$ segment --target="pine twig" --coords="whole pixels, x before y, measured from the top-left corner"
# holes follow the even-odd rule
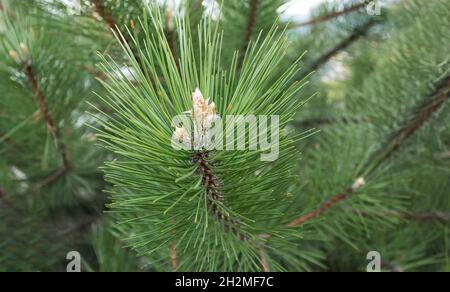
[[[27,60],[25,63],[25,73],[33,91],[34,95],[37,100],[40,112],[43,118],[46,125],[48,131],[51,135],[62,158],[63,164],[63,168],[57,176],[56,178],[49,177],[47,180],[51,180],[50,182],[64,174],[71,169],[71,164],[69,154],[67,148],[65,144],[62,140],[60,133],[58,129],[55,125],[54,121],[47,104],[46,99],[41,89],[41,87],[31,64],[31,60]]]
[[[450,92],[450,77],[446,77],[440,84],[432,95],[426,99],[423,105],[419,109],[414,117],[394,135],[387,144],[387,151],[384,151],[382,156],[370,170],[373,171],[392,155],[396,151],[398,151],[405,141],[413,135],[444,103]],[[320,215],[337,204],[348,199],[350,197],[360,188],[364,185],[364,178],[359,178],[353,185],[353,186],[334,196],[318,208],[294,220],[287,225],[289,227],[293,227],[301,225],[310,220]],[[430,214],[414,215],[405,213],[402,216],[407,219],[420,219],[431,218]],[[267,235],[263,235],[262,238],[267,238]]]
[[[291,228],[299,226],[321,215],[336,205],[348,199],[361,188],[366,184],[363,178],[358,178],[353,184],[353,185],[342,192],[332,197],[324,203],[317,208],[304,215],[301,216],[293,220],[285,226]],[[261,246],[260,250],[260,261],[262,265],[264,271],[268,270],[268,265],[265,252]],[[274,236],[271,234],[260,234],[258,238],[265,239],[269,239]]]
[[[177,263],[177,243],[175,239],[174,238],[171,242],[170,251],[170,257],[171,259],[172,271],[176,272],[178,264]],[[176,220],[174,219],[173,218],[171,223],[175,226],[176,224]],[[176,232],[175,228],[174,227],[173,234],[175,238]]]
[[[132,45],[132,41],[130,41],[128,36],[122,33],[119,27],[112,14],[106,8],[104,4],[104,0],[91,0],[94,5],[96,12],[104,19],[106,23],[117,37],[122,45],[126,47],[129,47],[137,63],[142,70],[146,67],[136,52],[136,48]],[[131,27],[134,28],[134,22],[131,22]],[[118,37],[122,35],[124,37]]]
[[[172,268],[173,271],[176,271],[177,267],[177,254],[176,243],[174,240],[171,245],[170,253]]]
[[[387,144],[387,149],[375,165],[369,171],[369,173],[378,167],[396,151],[398,151],[405,141],[413,135],[444,103],[450,92],[450,76],[443,80],[432,95],[426,99],[424,103],[419,109],[414,117],[394,135]],[[332,197],[325,203],[320,206],[316,209],[306,214],[301,216],[287,224],[287,227],[294,227],[299,226],[321,215],[336,205],[348,199],[359,189],[364,186],[365,182],[363,178],[358,178],[351,187]],[[449,219],[448,214],[442,214],[436,213],[432,214],[428,213],[398,213],[397,216],[412,220],[442,220],[446,221]],[[260,238],[268,239],[273,236],[270,234],[260,234]]]
[[[352,33],[333,48],[313,62],[311,66],[309,67],[309,71],[314,71],[321,67],[321,66],[325,64],[332,58],[342,51],[346,49],[355,42],[360,39],[366,36],[369,31],[373,26],[379,22],[378,20],[371,19],[364,24],[353,31]]]
[[[413,116],[409,121],[394,134],[380,151],[375,153],[373,157],[368,161],[376,161],[370,168],[369,166],[367,173],[370,174],[374,172],[378,167],[390,158],[393,154],[399,150],[404,143],[432,117],[434,113],[440,109],[450,95],[450,76],[446,76],[438,85],[433,93],[427,97],[425,99]]]
[[[267,255],[264,247],[260,245],[259,250],[260,261],[264,272],[270,272],[270,267],[267,259]]]
[[[251,0],[250,5],[249,14],[246,26],[244,39],[241,47],[238,65],[238,72],[242,67],[245,55],[250,43],[256,23],[257,13],[259,8],[260,2],[260,0]]]
[[[225,213],[221,210],[220,206],[223,202],[223,196],[219,189],[219,181],[213,172],[207,161],[208,157],[208,153],[198,152],[193,158],[194,163],[198,164],[198,170],[202,178],[202,183],[206,189],[207,195],[207,204],[208,208],[214,217],[222,224],[225,231],[230,232],[240,239],[242,241],[248,241],[249,238],[244,234],[242,232],[241,223],[238,219],[231,216]]]
[[[120,35],[120,31],[116,22],[113,17],[111,13],[107,11],[105,6],[104,4],[104,0],[92,0],[93,3],[96,11],[105,21],[112,31],[113,30],[116,34]]]
[[[344,9],[340,11],[336,11],[332,13],[315,18],[301,23],[296,23],[292,24],[289,28],[293,29],[311,25],[313,25],[328,21],[343,15],[359,10],[367,5],[366,3],[358,3]]]
[[[286,227],[294,227],[299,226],[307,222],[312,219],[317,217],[324,213],[336,205],[346,200],[351,197],[354,193],[365,185],[365,182],[363,178],[358,178],[351,187],[336,195],[332,197],[323,204],[316,209],[290,222]]]
[[[69,170],[70,169],[63,168],[56,170],[54,173],[47,177],[43,180],[38,183],[32,188],[32,192],[35,193],[42,189],[43,188],[51,184],[56,181],[60,178],[64,176]]]

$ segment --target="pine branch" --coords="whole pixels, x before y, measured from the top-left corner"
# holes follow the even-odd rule
[[[31,60],[27,60],[25,63],[25,73],[33,91],[33,93],[37,100],[38,104],[39,110],[43,118],[47,128],[47,130],[51,135],[62,158],[63,164],[63,169],[58,171],[53,175],[45,180],[45,185],[55,180],[66,173],[71,169],[71,164],[69,154],[66,146],[62,139],[59,131],[55,124],[54,120],[47,105],[46,98],[43,93],[41,89],[40,84],[33,69]]]
[[[369,173],[374,170],[390,157],[394,152],[399,150],[406,140],[412,136],[444,103],[450,92],[450,77],[446,77],[438,86],[434,93],[429,97],[427,97],[424,103],[419,109],[414,117],[406,125],[401,128],[387,144],[387,151],[384,151],[381,157],[377,162],[369,171]],[[313,219],[318,217],[336,205],[347,200],[354,195],[357,190],[364,186],[365,182],[363,178],[358,178],[351,187],[332,197],[328,201],[309,213],[301,216],[286,225],[291,228],[299,226]],[[411,220],[440,220],[446,222],[450,219],[448,214],[436,213],[394,213],[393,214],[398,217]],[[261,234],[259,238],[270,239],[273,235],[271,234]],[[262,257],[260,262],[264,263]]]
[[[340,11],[336,11],[332,13],[312,19],[305,22],[292,24],[289,28],[293,29],[311,25],[313,25],[328,21],[343,15],[359,10],[367,5],[366,3],[360,3],[346,8]]]
[[[170,253],[172,268],[173,271],[176,271],[177,267],[177,254],[176,243],[174,240],[171,245]]]
[[[446,76],[438,85],[433,93],[429,96],[427,96],[414,115],[406,124],[397,131],[395,133],[381,149],[381,150],[375,153],[370,161],[375,163],[370,167],[368,167],[367,175],[372,173],[382,164],[386,161],[404,145],[404,143],[432,117],[434,113],[440,109],[450,95],[450,76]]]
[[[110,28],[112,30],[118,35],[120,35],[120,31],[118,26],[112,15],[106,8],[104,4],[104,0],[92,0],[93,3],[95,7],[96,12],[102,17]],[[119,40],[122,42],[122,39]]]
[[[356,191],[363,187],[365,183],[364,179],[360,178],[355,181],[353,185],[342,192],[332,197],[323,204],[316,209],[290,222],[286,227],[294,227],[299,226],[307,222],[312,219],[317,217],[321,215],[336,205],[346,200],[352,196]]]
[[[56,181],[60,178],[64,176],[70,170],[65,168],[64,168],[56,170],[53,174],[52,174],[43,180],[38,183],[33,187],[32,192],[35,193],[42,189],[43,188],[51,184]]]
[[[346,49],[355,42],[360,39],[366,36],[369,31],[373,26],[379,22],[378,20],[371,19],[361,26],[355,29],[348,37],[343,40],[337,45],[326,53],[324,54],[312,63],[313,64],[309,67],[309,71],[315,71],[319,68],[325,64],[332,58],[342,51]]]
[[[238,69],[242,68],[243,63],[245,55],[246,52],[249,46],[256,22],[257,14],[259,8],[260,2],[260,0],[251,0],[249,14],[245,31],[245,34],[243,43],[241,47],[239,60],[238,65]]]
[[[125,36],[123,37],[117,37],[123,46],[130,48],[133,55],[139,65],[139,67],[143,69],[145,66],[136,52],[136,48],[132,45],[132,41],[127,37],[128,35],[121,32],[118,24],[113,17],[112,13],[106,9],[104,4],[104,0],[90,0],[93,2],[96,12],[104,19],[106,23],[110,28],[116,36]],[[131,22],[132,29],[134,26],[134,22]]]
[[[172,267],[172,271],[176,271],[178,265],[177,262],[177,244],[176,240],[172,240],[170,248],[170,255]],[[176,220],[174,219],[172,219],[172,224],[175,225],[176,225]],[[175,228],[173,231],[173,235],[175,236],[176,232]]]
[[[450,76],[442,80],[442,81],[433,94],[429,97],[427,97],[424,103],[419,109],[414,117],[406,125],[401,128],[387,144],[387,149],[371,170],[372,171],[381,165],[381,163],[385,161],[396,151],[398,151],[405,141],[413,135],[444,103],[450,92]],[[351,197],[354,193],[364,185],[364,179],[360,178],[353,184],[353,186],[330,198],[327,202],[316,209],[294,220],[287,225],[287,227],[293,227],[301,225],[319,216],[337,204],[346,200]],[[402,216],[407,219],[416,219],[435,218],[430,214],[408,214],[404,213]],[[272,235],[262,235],[263,238],[270,238]],[[446,218],[441,216],[441,219]]]
[[[198,164],[198,170],[202,178],[202,183],[206,189],[208,197],[207,198],[207,206],[210,211],[215,218],[222,224],[225,231],[230,232],[243,241],[247,241],[248,237],[242,233],[240,220],[224,213],[219,206],[224,203],[223,196],[219,189],[219,180],[213,172],[207,161],[209,153],[200,152],[194,155],[193,161]]]

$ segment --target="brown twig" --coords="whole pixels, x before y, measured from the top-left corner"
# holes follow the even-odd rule
[[[172,270],[175,271],[177,270],[177,254],[176,243],[174,240],[171,245],[170,256],[171,258]]]
[[[314,218],[319,216],[339,203],[344,201],[353,195],[354,193],[365,185],[365,182],[363,178],[358,178],[353,184],[353,185],[342,192],[332,197],[323,204],[316,209],[290,222],[286,227],[295,227],[301,225],[310,220]]]
[[[30,84],[37,101],[40,113],[46,125],[48,131],[51,135],[62,158],[63,163],[63,167],[62,171],[63,174],[70,170],[71,164],[68,151],[64,142],[63,142],[59,131],[55,124],[49,108],[46,102],[46,99],[41,89],[40,84],[33,69],[31,60],[27,60],[25,63],[25,73]],[[52,179],[53,176],[46,179],[48,180]]]
[[[245,55],[250,43],[256,23],[257,13],[259,8],[260,2],[260,0],[251,0],[250,5],[249,14],[246,26],[244,38],[243,43],[241,47],[239,60],[238,65],[238,72],[242,67]]]
[[[120,32],[117,24],[114,19],[112,15],[106,8],[104,4],[104,0],[92,0],[93,3],[96,11],[104,20],[110,28],[112,30],[120,36]]]
[[[109,27],[114,33],[117,37],[123,46],[129,47],[137,63],[142,70],[146,67],[138,55],[135,47],[132,43],[127,34],[123,34],[119,28],[119,25],[118,25],[110,11],[107,10],[104,3],[104,0],[91,0],[93,3],[96,11],[103,19]],[[133,20],[130,25],[133,29],[135,25]]]
[[[208,160],[209,153],[201,152],[195,154],[193,158],[194,163],[198,164],[198,171],[202,178],[202,183],[206,189],[207,193],[207,205],[210,211],[215,218],[222,224],[225,231],[230,232],[240,239],[242,241],[247,241],[248,237],[242,233],[241,223],[238,219],[231,216],[222,211],[220,206],[223,202],[223,196],[220,190],[219,180],[214,173],[211,168],[207,160]]]
[[[47,177],[43,180],[38,183],[32,188],[32,192],[35,193],[42,189],[43,188],[51,184],[66,174],[69,170],[70,169],[63,168],[56,170],[54,173]]]
[[[289,26],[289,28],[298,28],[306,26],[313,25],[328,21],[343,15],[359,10],[367,5],[366,3],[359,3],[352,6],[346,8],[340,11],[336,11],[332,13],[315,18],[301,23],[295,23]]]
[[[259,248],[259,254],[262,267],[264,272],[270,272],[270,267],[267,259],[267,255],[265,251],[265,248],[261,245]]]
[[[343,40],[337,45],[326,53],[324,54],[312,63],[309,68],[309,71],[314,71],[321,67],[321,66],[325,64],[332,58],[342,51],[348,48],[352,44],[356,41],[365,36],[366,36],[369,31],[373,26],[379,22],[375,19],[371,19],[364,24],[356,29],[347,37]]]
[[[433,114],[439,110],[444,103],[450,92],[450,76],[443,79],[437,87],[434,93],[427,97],[414,116],[406,125],[401,128],[396,133],[386,144],[385,149],[372,167],[365,173],[370,174],[391,156],[394,152],[398,151],[405,141],[413,135]],[[365,183],[363,178],[359,178],[351,187],[332,197],[325,203],[320,206],[316,209],[306,214],[301,216],[287,224],[287,227],[294,227],[299,226],[319,216],[336,205],[350,198],[356,191],[362,187]],[[399,217],[411,220],[433,220],[448,221],[448,214],[436,213],[394,213]],[[258,237],[265,239],[270,239],[273,234],[262,234]],[[368,161],[374,161],[373,157]]]
[[[415,116],[392,137],[387,144],[387,151],[384,151],[381,157],[371,169],[372,170],[380,166],[382,162],[386,161],[394,152],[399,150],[401,145],[417,131],[443,104],[445,100],[449,95],[450,91],[450,77],[446,77],[440,84],[432,95],[428,97],[422,106],[420,107]],[[294,220],[286,226],[291,227],[298,226],[318,216],[337,204],[349,198],[358,189],[364,185],[364,183],[360,184],[356,181],[354,185],[335,196],[331,197],[327,202],[316,209]],[[404,217],[412,219],[417,218],[425,218],[427,217],[424,213],[422,216],[403,214]]]
[[[369,161],[374,161],[373,165],[368,167],[367,174],[373,173],[377,168],[391,157],[394,153],[398,151],[405,142],[433,116],[433,114],[439,110],[450,95],[450,76],[448,76],[439,83],[434,92],[425,99],[411,119],[392,136],[386,144],[382,147],[380,151],[376,152]]]

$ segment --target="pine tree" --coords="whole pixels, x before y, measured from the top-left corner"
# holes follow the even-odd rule
[[[158,1],[81,0],[76,2],[35,0],[22,1],[0,0],[0,236],[0,271],[65,271],[68,251],[80,252],[83,271],[366,271],[368,252],[379,252],[383,271],[449,271],[450,169],[449,99],[450,95],[450,6],[447,0],[386,1],[379,16],[368,12],[376,1],[328,1],[313,10],[308,21],[287,20],[282,13],[290,4],[280,0],[182,1],[178,7]],[[279,116],[279,152],[274,162],[260,159],[269,149],[251,148],[263,135],[250,125],[234,138],[245,141],[245,150],[209,149],[213,121],[228,116]],[[200,146],[195,149],[173,149],[173,137],[185,144]],[[187,131],[187,124],[174,121],[174,116],[181,116],[198,127]],[[256,138],[244,139],[256,130]],[[225,127],[232,122],[224,119]]]

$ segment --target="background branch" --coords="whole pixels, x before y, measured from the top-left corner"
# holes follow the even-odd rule
[[[308,70],[314,71],[316,70],[326,63],[332,58],[342,51],[346,49],[355,42],[365,36],[366,36],[369,31],[373,26],[380,21],[373,19],[371,19],[363,25],[357,28],[346,38],[333,48],[324,54],[312,63]]]
[[[238,63],[238,71],[242,67],[245,55],[246,52],[249,46],[254,30],[256,23],[257,14],[260,3],[260,0],[251,0],[249,14],[245,31],[245,34],[242,46],[241,46],[239,62]]]
[[[346,8],[340,11],[336,11],[332,13],[315,18],[301,23],[295,23],[289,26],[289,28],[293,29],[311,25],[313,25],[328,21],[343,15],[359,10],[367,5],[366,3],[359,3],[352,6]]]
[[[48,131],[51,135],[62,158],[63,163],[63,167],[62,174],[70,170],[71,164],[69,156],[66,145],[62,140],[62,138],[58,129],[56,126],[47,104],[46,99],[41,89],[40,84],[38,80],[31,64],[31,60],[26,61],[25,73],[30,84],[32,88],[34,95],[37,100],[40,112],[45,123]]]

